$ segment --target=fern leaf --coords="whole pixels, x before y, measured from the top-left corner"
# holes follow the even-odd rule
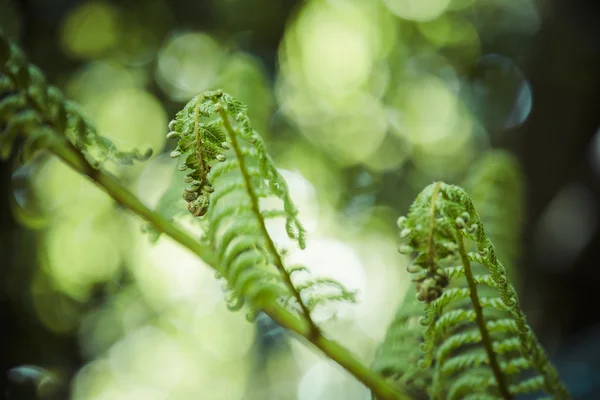
[[[74,104],[66,100],[57,88],[48,84],[42,72],[36,67],[29,64],[20,49],[6,38],[0,30],[0,159],[8,159],[14,151],[18,151],[22,162],[27,162],[39,150],[47,147],[50,141],[74,147],[85,156],[92,165],[97,166],[108,160],[126,164],[148,159],[153,153],[149,150],[142,154],[137,150],[122,152],[108,139],[99,135]],[[18,141],[21,146],[14,146]]]
[[[275,167],[271,158],[266,151],[262,138],[252,128],[248,118],[246,106],[220,90],[203,92],[190,101],[169,125],[170,131],[167,137],[179,139],[177,147],[170,155],[175,158],[185,157],[184,163],[180,165],[179,170],[190,170],[186,178],[189,183],[184,192],[184,198],[188,203],[188,209],[194,216],[203,218],[208,224],[206,239],[215,251],[220,274],[225,278],[230,293],[228,297],[233,303],[233,308],[238,309],[248,300],[251,305],[259,304],[260,294],[266,290],[273,291],[279,295],[283,303],[297,310],[316,333],[317,328],[310,315],[313,308],[328,301],[354,301],[354,293],[345,289],[340,283],[328,278],[300,278],[307,269],[302,266],[288,268],[284,265],[283,254],[277,247],[266,229],[265,219],[284,217],[288,236],[297,241],[300,248],[305,248],[305,231],[298,218],[298,212],[289,195],[287,184]],[[273,196],[281,200],[284,209],[260,210],[260,199]]]
[[[413,254],[413,261],[407,269],[414,277],[416,298],[424,307],[419,321],[424,330],[416,343],[420,343],[419,363],[423,374],[430,374],[432,381],[427,393],[432,399],[501,398],[507,399],[518,394],[544,392],[556,399],[568,399],[569,395],[529,326],[520,308],[517,294],[507,277],[503,264],[498,260],[494,246],[484,230],[483,222],[466,192],[459,187],[439,182],[429,186],[420,193],[406,216],[398,220],[400,235],[405,241],[400,250]],[[400,329],[393,323],[388,333]],[[470,245],[474,248],[474,252],[467,251]]]

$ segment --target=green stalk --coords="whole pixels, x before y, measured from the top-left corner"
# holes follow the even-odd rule
[[[177,227],[173,223],[147,207],[135,196],[119,184],[116,178],[93,167],[78,150],[64,141],[50,141],[47,148],[77,172],[89,178],[121,205],[148,222],[157,230],[166,234],[194,253],[207,264],[213,268],[210,249]],[[311,328],[307,322],[298,318],[277,303],[277,296],[273,293],[268,293],[257,300],[256,307],[264,312],[280,325],[289,331],[299,334],[318,348],[326,355],[345,369],[358,380],[368,387],[379,400],[412,400],[408,396],[395,390],[384,378],[372,371],[360,361],[346,348],[334,341],[326,338],[321,334],[314,335]]]

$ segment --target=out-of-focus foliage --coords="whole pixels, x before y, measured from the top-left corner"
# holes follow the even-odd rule
[[[308,248],[288,254],[289,263],[306,264],[316,273],[330,276],[358,292],[358,305],[335,307],[337,317],[325,322],[325,330],[351,346],[365,360],[371,359],[388,323],[410,282],[403,268],[407,260],[396,253],[393,221],[419,190],[434,179],[460,181],[481,152],[489,147],[490,137],[525,122],[531,107],[531,93],[522,73],[508,57],[483,53],[482,43],[509,33],[525,40],[537,31],[541,19],[533,1],[508,0],[480,1],[461,0],[301,1],[284,24],[285,1],[168,2],[163,0],[114,2],[90,0],[72,2],[62,17],[56,38],[66,69],[53,77],[67,96],[81,104],[82,112],[120,149],[151,148],[157,156],[145,164],[130,167],[108,166],[148,205],[164,213],[199,237],[202,231],[189,215],[177,213],[175,204],[186,210],[183,198],[165,199],[183,179],[165,156],[175,148],[164,141],[168,117],[203,90],[221,87],[247,105],[255,129],[262,133],[307,227]],[[364,398],[366,391],[311,352],[290,341],[288,348],[271,346],[287,339],[282,332],[257,330],[237,314],[227,313],[221,290],[206,267],[165,236],[151,245],[139,221],[123,213],[108,196],[55,160],[40,158],[28,172],[31,184],[16,193],[16,210],[40,229],[37,264],[28,292],[39,322],[60,335],[76,334],[86,363],[75,375],[72,382],[73,399],[297,399]],[[0,26],[14,37],[19,32],[17,8],[0,0]],[[268,225],[273,235],[285,241],[285,230]],[[277,23],[283,27],[283,36],[277,48]],[[252,385],[258,373],[266,387]],[[208,9],[214,10],[215,20],[207,21]],[[264,342],[265,354],[252,351]],[[260,372],[253,367],[259,358],[263,362]],[[36,2],[49,9],[52,2]]]
[[[517,275],[513,265],[518,261],[521,250],[524,208],[524,185],[521,167],[517,159],[511,154],[504,151],[497,150],[484,153],[473,169],[464,185],[466,190],[471,196],[486,229],[487,234],[495,245],[498,256],[503,263],[509,276],[514,280]]]

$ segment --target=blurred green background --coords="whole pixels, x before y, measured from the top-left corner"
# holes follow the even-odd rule
[[[576,398],[598,398],[599,348],[594,347],[600,312],[589,305],[600,281],[597,264],[600,145],[595,132],[599,124],[600,31],[593,22],[599,11],[594,2],[511,0],[256,0],[148,1],[0,0],[0,26],[22,45],[31,58],[121,150],[153,148],[153,159],[132,167],[108,167],[148,205],[154,208],[173,180],[176,163],[167,156],[175,144],[166,142],[167,123],[189,99],[204,89],[222,88],[249,105],[250,117],[287,180],[309,234],[308,250],[291,253],[292,260],[305,263],[318,275],[328,275],[359,291],[359,304],[321,310],[320,317],[327,332],[351,348],[368,364],[408,284],[405,258],[397,253],[395,221],[422,188],[436,179],[460,184],[477,158],[488,148],[509,148],[521,157],[527,180],[524,253],[519,264],[521,294],[529,319],[563,372]],[[117,206],[109,197],[55,159],[44,159],[11,172],[11,165],[2,165],[2,228],[0,245],[3,331],[2,384],[6,398],[139,399],[302,399],[368,399],[367,391],[337,367],[286,334],[263,315],[252,325],[239,313],[227,312],[220,285],[208,268],[166,237],[152,245],[140,221]],[[193,233],[198,228],[185,213],[175,218]]]

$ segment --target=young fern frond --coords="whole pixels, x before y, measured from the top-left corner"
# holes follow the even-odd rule
[[[96,167],[106,160],[111,160],[124,164],[131,164],[135,161],[148,159],[152,154],[151,149],[142,154],[136,150],[129,152],[122,152],[108,139],[99,135],[74,104],[64,98],[63,94],[55,87],[47,83],[43,74],[37,67],[29,64],[19,48],[0,33],[0,159],[7,160],[14,150],[18,149],[21,162],[27,162],[37,150],[47,147],[49,142],[58,142],[73,147],[84,155],[89,163]],[[19,146],[14,145],[22,140]]]
[[[433,378],[428,394],[432,399],[497,398],[507,399],[522,393],[544,392],[556,399],[568,399],[569,395],[529,326],[520,308],[516,292],[509,282],[503,265],[498,261],[495,248],[485,232],[481,219],[465,191],[458,187],[439,182],[429,186],[421,192],[411,207],[407,216],[399,218],[400,235],[406,242],[399,250],[414,255],[408,270],[414,277],[417,300],[424,303],[424,314],[420,320],[423,329],[419,367]],[[402,382],[406,384],[405,371],[398,370]],[[402,329],[393,324],[388,333],[388,341],[391,331]],[[475,251],[469,252],[467,246],[472,243]],[[382,361],[376,359],[375,366]],[[385,344],[388,348],[394,344]]]
[[[522,176],[519,164],[514,156],[504,150],[490,150],[484,154],[472,169],[466,181],[465,186],[471,194],[487,233],[495,244],[496,252],[503,255],[502,259],[512,263],[518,255],[518,246],[520,237],[522,208]],[[384,340],[378,349],[372,367],[389,380],[397,382],[416,399],[428,399],[427,390],[431,385],[433,378],[433,368],[417,368],[417,362],[422,356],[419,346],[423,343],[423,327],[415,321],[424,314],[424,304],[416,299],[415,287],[411,286],[398,310],[395,318],[390,325]],[[468,388],[491,378],[489,369],[483,368],[465,375],[457,381],[454,392],[449,392],[449,397],[456,397],[458,393],[469,393]],[[480,286],[477,293],[481,296],[494,296],[496,289],[489,286]],[[492,310],[487,310],[486,316],[489,321],[502,319],[502,313],[496,313]],[[453,307],[470,308],[469,302],[463,300],[462,304]],[[405,230],[401,233],[405,238],[410,232]],[[483,269],[478,265],[472,265],[475,270]],[[461,287],[456,283],[450,283],[450,286]],[[511,275],[512,268],[507,268],[507,273]],[[459,282],[464,286],[467,282]],[[456,341],[460,338],[457,334]]]
[[[185,155],[185,161],[177,168],[191,171],[186,177],[189,184],[184,193],[184,197],[192,214],[207,221],[208,229],[206,238],[215,251],[220,274],[225,278],[230,290],[229,297],[231,309],[240,309],[248,299],[251,306],[265,289],[278,293],[285,305],[293,304],[316,333],[317,328],[310,315],[314,308],[325,301],[354,301],[354,294],[332,279],[321,278],[299,281],[291,278],[305,271],[304,267],[285,268],[282,252],[277,248],[266,227],[266,219],[282,217],[286,219],[286,230],[289,237],[297,241],[300,248],[305,248],[305,231],[298,218],[298,212],[289,195],[286,182],[276,169],[272,160],[266,152],[262,138],[252,128],[246,112],[246,107],[229,95],[218,90],[204,92],[191,100],[169,125],[171,132],[166,136],[179,139],[177,147],[170,155],[175,158]],[[260,210],[260,199],[276,195],[283,203],[283,210]],[[328,289],[327,293],[314,293],[316,289]]]
[[[472,368],[485,364],[490,367],[492,377],[470,381],[469,392],[481,392],[506,398],[524,391],[544,391],[558,399],[568,398],[567,392],[527,323],[519,305],[518,296],[508,280],[503,266],[497,259],[494,247],[487,235],[471,200],[463,189],[442,183],[436,183],[426,188],[418,197],[406,217],[399,220],[400,229],[408,236],[408,246],[417,254],[408,272],[415,273],[419,300],[425,301],[425,316],[421,322],[425,326],[422,367],[427,368],[434,364],[434,381],[432,387],[432,396],[439,399],[447,390],[455,392],[459,376],[470,373]],[[497,297],[480,297],[477,290],[478,285],[496,288]],[[504,319],[488,320],[485,313],[488,309],[504,313]],[[538,376],[524,381],[521,372],[533,368]],[[477,263],[486,268],[486,274],[474,274],[471,263]],[[459,301],[466,299],[470,300],[470,307],[449,309]],[[464,240],[474,241],[476,252],[468,252]],[[477,347],[462,351],[470,344],[480,344],[483,349]],[[457,287],[445,289],[449,282],[457,282]],[[460,278],[466,279],[466,285],[458,283]],[[469,327],[475,321],[476,329]]]

